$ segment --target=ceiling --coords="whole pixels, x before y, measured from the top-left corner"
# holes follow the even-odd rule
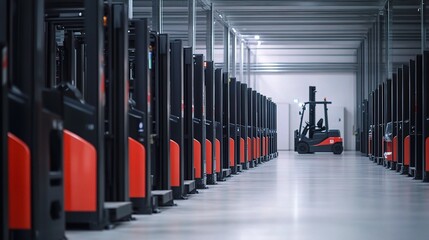
[[[235,29],[239,38],[244,40],[249,48],[263,54],[263,60],[279,65],[289,63],[293,66],[306,63],[315,66],[322,63],[337,66],[356,63],[356,50],[360,44],[367,36],[369,29],[374,25],[381,10],[387,0],[259,0],[197,0],[196,32],[197,48],[204,49],[206,40],[206,10],[210,3],[213,3],[216,11],[215,38],[215,47],[220,52],[223,48],[223,41],[224,27],[221,22],[227,23],[230,27]],[[171,37],[183,39],[187,44],[188,28],[188,0],[163,0],[163,22],[164,32],[169,33]],[[420,0],[393,0],[396,6],[394,23],[396,22],[392,36],[402,40],[419,39],[418,27],[410,28],[410,24],[415,26],[419,19],[416,11]],[[134,16],[151,18],[152,5],[151,1],[143,0],[134,0],[133,5]],[[254,38],[255,34],[260,36],[261,45],[257,47],[257,42]],[[336,61],[332,61],[332,55],[339,57]],[[351,66],[343,66],[344,69],[350,70]],[[302,60],[302,56],[309,57]],[[308,58],[315,59],[309,62]]]
[[[238,34],[251,43],[254,35],[260,35],[263,45],[267,47],[288,45],[297,43],[302,44],[306,43],[310,44],[325,45],[329,48],[334,47],[349,46],[357,47],[358,43],[364,38],[385,0],[329,0],[325,1],[305,0],[216,0],[199,0],[197,6],[198,13],[197,17],[198,33],[203,38],[205,33],[204,29],[206,21],[203,9],[204,5],[213,3],[217,13],[221,15],[226,22],[237,30]],[[187,30],[188,0],[164,0],[164,27],[166,31],[171,30],[179,36],[179,31],[186,38]],[[151,1],[136,0],[134,4],[134,16],[151,17]],[[221,40],[223,32],[219,29],[216,35]]]

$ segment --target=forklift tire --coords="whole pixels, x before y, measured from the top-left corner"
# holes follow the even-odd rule
[[[332,147],[332,152],[337,155],[342,154],[343,150],[343,147],[341,143],[335,143]]]
[[[297,146],[298,155],[299,154],[307,154],[309,151],[309,147],[307,143],[303,142],[299,142]]]

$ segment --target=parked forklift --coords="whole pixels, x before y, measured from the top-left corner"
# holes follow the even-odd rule
[[[329,130],[328,113],[327,105],[333,103],[326,101],[316,101],[316,86],[309,86],[309,102],[305,102],[300,113],[301,116],[299,129],[295,130],[294,146],[294,150],[301,154],[305,154],[319,152],[332,152],[335,154],[341,154],[343,151],[343,140],[339,130]],[[323,105],[324,109],[324,119],[322,118],[315,124],[316,106],[318,105]],[[304,123],[306,124],[303,128],[303,121],[307,104],[309,107],[309,121]],[[324,121],[326,125],[323,125]]]

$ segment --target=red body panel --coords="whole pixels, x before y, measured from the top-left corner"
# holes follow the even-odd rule
[[[195,178],[199,178],[203,177],[201,175],[201,144],[198,140],[194,139],[193,141],[194,145],[194,162],[195,174]]]
[[[268,155],[269,147],[269,139],[270,138],[266,137],[265,142],[265,151],[266,149],[265,155]]]
[[[256,148],[257,150],[257,147],[256,138],[252,138],[253,145],[252,158],[254,160],[256,159],[258,154]]]
[[[404,142],[404,153],[403,151],[404,157],[404,164],[405,166],[409,166],[410,162],[410,156],[411,158],[410,153],[411,155],[410,148],[410,136],[406,136],[408,137],[405,137]]]
[[[261,157],[261,142],[259,137],[257,137],[256,140],[257,144],[256,142],[257,148],[256,148],[257,150],[257,156],[258,158]]]
[[[219,173],[220,173],[222,169],[221,168],[221,154],[220,156],[221,150],[220,142],[217,138],[215,141],[215,149],[216,165],[216,172]]]
[[[248,136],[247,141],[247,146],[248,146],[247,150],[248,154],[248,158],[247,161],[249,161],[253,159],[252,152],[252,147],[251,140]]]
[[[65,183],[64,181],[65,192],[64,199],[66,211],[75,212],[92,212],[96,211],[97,193],[97,158],[96,149],[88,142],[70,131],[64,130],[64,175]]]
[[[343,141],[344,140],[340,137],[328,137],[328,138],[321,142],[321,143],[314,145],[315,146],[323,146],[332,145],[336,143],[342,143]]]
[[[235,166],[235,141],[231,138],[229,139],[229,143],[230,153],[229,151],[230,166],[233,167]]]
[[[206,139],[206,173],[209,174],[213,174],[213,165],[212,152],[213,150],[211,141],[210,141]]]
[[[240,138],[240,163],[245,163],[245,155],[244,157],[245,153],[244,149],[245,142],[243,138]]]
[[[146,151],[144,145],[135,140],[131,138],[128,138],[129,148],[129,198],[142,198],[146,197]]]
[[[265,143],[265,137],[262,137],[262,156],[265,156],[265,150],[266,152],[265,146],[266,148]]]
[[[393,162],[397,162],[398,145],[398,138],[396,135],[393,139],[393,144],[392,159]]]
[[[180,146],[174,141],[170,139],[170,183],[172,187],[179,187],[180,185]]]
[[[29,147],[20,139],[10,133],[8,135],[8,188],[9,212],[9,228],[15,230],[30,230],[32,225],[31,220],[31,156]]]

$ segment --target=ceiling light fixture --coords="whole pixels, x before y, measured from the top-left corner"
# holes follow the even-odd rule
[[[255,40],[259,40],[260,38],[260,36],[259,35],[255,35],[254,38]]]
[[[235,34],[236,33],[236,29],[234,28],[232,28],[232,30]]]

